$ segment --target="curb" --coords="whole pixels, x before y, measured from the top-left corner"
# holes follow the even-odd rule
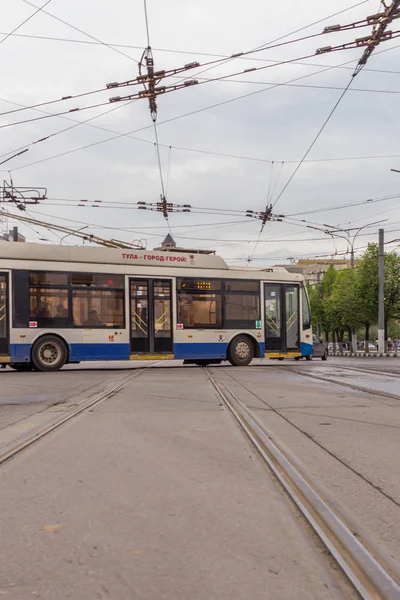
[[[348,357],[371,358],[385,358],[389,357],[394,358],[400,358],[400,354],[396,352],[394,353],[386,353],[382,354],[374,353],[373,354],[362,352],[353,353],[349,352],[342,352],[344,353],[337,352],[333,352],[329,351],[329,356],[342,357]]]

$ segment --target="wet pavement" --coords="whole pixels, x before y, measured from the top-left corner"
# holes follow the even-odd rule
[[[265,599],[352,598],[352,594],[337,574],[317,543],[271,479],[232,420],[219,403],[203,369],[169,361],[141,375],[113,397],[62,428],[1,468],[2,539],[8,539],[1,555],[0,594],[12,600],[23,600],[33,597],[63,600],[70,597],[131,599],[190,598]],[[265,424],[275,438],[299,461],[304,471],[337,500],[351,522],[355,522],[392,557],[400,557],[400,398],[400,359],[376,359],[372,362],[336,357],[325,361],[257,361],[241,369],[224,365],[210,368],[215,377],[231,389]],[[0,371],[0,385],[4,392],[0,404],[0,446],[4,445],[84,399],[144,365],[138,364],[87,363],[50,374]]]

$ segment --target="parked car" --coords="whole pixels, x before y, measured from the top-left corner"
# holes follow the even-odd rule
[[[320,358],[325,361],[327,360],[328,354],[328,350],[327,343],[321,338],[314,334],[313,337],[313,348],[312,357],[315,358]]]
[[[320,358],[326,362],[328,355],[328,344],[321,338],[314,334],[313,337],[313,350],[312,355],[306,356],[306,360],[312,360],[312,358]],[[302,357],[295,357],[296,362]]]
[[[377,351],[376,345],[371,342],[367,342],[368,346],[368,353],[376,353]],[[360,351],[365,351],[365,343],[364,341],[360,343],[359,348]]]

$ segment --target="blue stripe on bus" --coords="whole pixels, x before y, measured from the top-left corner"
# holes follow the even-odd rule
[[[227,355],[228,343],[220,342],[213,342],[209,343],[174,343],[174,353],[175,359],[191,359],[214,358],[226,358]],[[260,356],[264,356],[264,350],[265,346],[264,342],[259,342]]]
[[[130,354],[130,344],[104,343],[78,343],[74,344],[70,344],[70,361],[89,360],[129,360]]]
[[[75,344],[70,344],[70,355],[69,359],[72,361],[87,360],[129,360],[130,354],[130,344],[100,343],[79,343]],[[11,363],[14,359],[15,362],[30,361],[31,344],[10,344],[10,353]]]
[[[219,342],[213,343],[174,343],[174,353],[175,359],[192,359],[215,358],[226,358],[228,343]]]
[[[10,355],[11,363],[13,360],[17,361],[21,361],[25,362],[30,360],[31,344],[10,344]]]
[[[313,348],[312,344],[301,342],[300,345],[300,351],[303,357],[304,356],[311,355],[312,353]]]

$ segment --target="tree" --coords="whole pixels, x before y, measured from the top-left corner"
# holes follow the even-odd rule
[[[360,299],[357,293],[357,274],[355,269],[346,269],[339,272],[332,287],[332,292],[327,305],[327,312],[331,321],[335,328],[341,332],[347,329],[350,339],[352,330],[357,328],[362,317],[362,309]]]
[[[334,267],[331,265],[325,273],[322,280],[315,285],[309,287],[309,293],[311,310],[313,325],[319,327],[324,333],[327,341],[329,338],[329,331],[335,331],[330,320],[330,315],[327,311],[327,303],[332,293],[333,286],[338,273]]]
[[[359,262],[357,278],[357,295],[360,299],[361,303],[361,311],[363,315],[363,320],[366,330],[366,341],[368,341],[370,324],[377,324],[378,316],[379,282],[379,276],[378,265],[379,255],[378,244],[370,244]],[[385,267],[385,339],[387,339],[387,329],[389,320],[400,318],[400,257],[393,252],[385,253],[384,263]]]

